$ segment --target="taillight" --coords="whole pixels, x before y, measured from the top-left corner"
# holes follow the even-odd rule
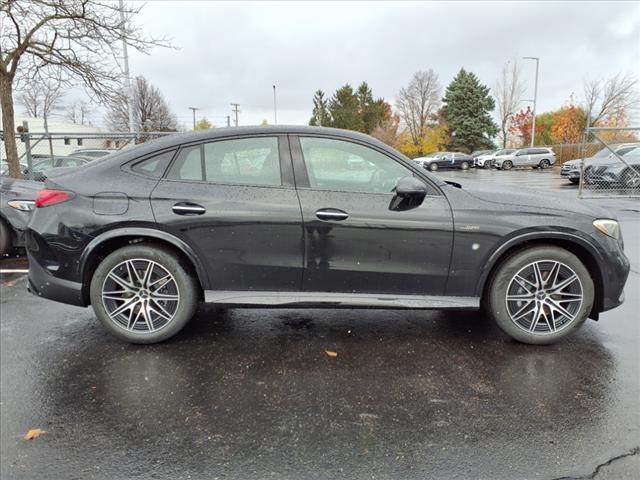
[[[38,194],[35,200],[35,208],[42,208],[58,204],[66,201],[72,198],[73,193],[68,191],[58,190],[42,189]]]

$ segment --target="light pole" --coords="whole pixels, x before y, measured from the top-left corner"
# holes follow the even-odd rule
[[[534,94],[533,103],[533,113],[531,135],[531,142],[530,146],[533,147],[534,145],[535,130],[536,118],[536,113],[537,91],[538,85],[539,63],[539,57],[524,57],[522,59],[535,60],[536,64],[535,73]]]
[[[122,43],[124,67],[125,85],[127,100],[127,108],[129,128],[130,133],[134,133],[135,129],[133,106],[133,93],[130,76],[129,63],[126,39],[125,38],[125,22],[124,5],[123,0],[119,0],[119,5],[120,19],[122,23]]]
[[[196,128],[196,111],[200,109],[197,107],[188,107],[193,113],[193,130],[197,129]]]
[[[276,85],[273,85],[273,95],[274,115],[274,125],[277,125],[277,112],[276,93]]]

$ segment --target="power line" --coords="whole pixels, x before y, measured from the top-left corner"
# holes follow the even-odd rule
[[[237,108],[241,105],[237,103],[231,103],[232,108],[232,112],[234,112],[235,116],[235,125],[237,128],[238,124],[238,113],[241,111]]]

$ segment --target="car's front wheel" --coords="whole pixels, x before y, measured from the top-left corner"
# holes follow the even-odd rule
[[[503,262],[493,276],[488,288],[485,299],[490,314],[503,331],[520,342],[532,344],[551,344],[565,337],[578,328],[586,319],[592,308],[594,299],[594,285],[588,270],[576,256],[566,250],[551,245],[526,249],[512,255]]]
[[[199,289],[193,274],[171,250],[157,245],[145,245],[141,244],[124,247],[113,252],[104,259],[95,270],[90,287],[90,299],[96,315],[105,328],[117,337],[127,342],[144,344],[160,342],[171,337],[183,328],[195,313],[198,303],[198,295]]]
[[[513,166],[513,164],[511,161],[507,160],[508,161],[504,161],[502,165],[502,169],[506,170],[510,170]]]
[[[428,168],[429,168],[429,170],[433,172],[438,170],[438,164],[436,163],[431,163]]]
[[[640,188],[640,167],[637,167],[633,169],[628,169],[624,174],[622,180],[624,187],[632,189],[636,189]]]

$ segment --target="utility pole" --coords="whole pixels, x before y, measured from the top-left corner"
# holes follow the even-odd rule
[[[533,147],[534,145],[535,130],[536,120],[536,114],[537,92],[538,85],[539,63],[539,57],[523,57],[523,59],[535,60],[536,64],[535,73],[534,94],[533,103],[533,113],[531,135],[531,142],[530,146]]]
[[[238,127],[238,115],[239,111],[238,107],[241,105],[237,103],[231,103],[232,108],[233,106],[232,112],[234,112],[235,116],[235,126]]]
[[[277,125],[277,112],[276,93],[276,85],[273,85],[273,95],[274,115],[274,125]]]
[[[227,127],[230,127],[230,117],[228,114],[226,117]]]
[[[197,129],[196,128],[196,111],[200,109],[196,107],[187,107],[192,110],[193,116],[193,130]]]
[[[123,0],[119,0],[120,13],[123,50],[124,71],[125,79],[125,86],[127,98],[127,104],[129,127],[130,134],[135,132],[133,105],[133,94],[130,75],[127,44],[125,38],[125,22],[124,5]]]

